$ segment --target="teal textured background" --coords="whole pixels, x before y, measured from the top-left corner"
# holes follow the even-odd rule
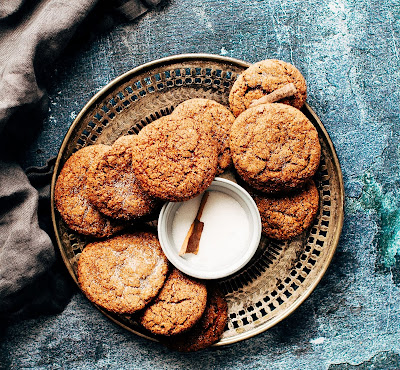
[[[157,344],[136,336],[118,327],[102,315],[78,291],[62,314],[14,323],[1,331],[0,362],[7,368],[189,368],[340,369],[361,368],[400,369],[400,147],[400,88],[400,5],[398,1],[342,0],[322,1],[172,0],[135,21],[121,25],[85,44],[69,49],[48,73],[47,87],[50,99],[49,112],[41,133],[22,158],[24,166],[43,165],[48,157],[56,155],[69,125],[91,96],[121,73],[151,60],[180,53],[212,53],[253,62],[269,58],[281,59],[296,65],[305,77],[308,85],[308,102],[323,122],[336,148],[343,171],[345,187],[345,220],[341,239],[335,256],[326,274],[316,289],[294,314],[266,332],[240,343],[187,355],[171,352]]]

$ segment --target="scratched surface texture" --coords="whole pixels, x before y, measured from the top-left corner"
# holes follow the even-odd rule
[[[151,60],[175,54],[200,52],[218,54],[253,62],[267,58],[277,58],[293,63],[302,71],[308,83],[308,102],[320,117],[334,142],[342,167],[346,191],[345,220],[342,235],[336,254],[325,276],[316,289],[294,314],[266,332],[240,343],[187,355],[173,353],[157,344],[136,336],[115,325],[101,314],[77,291],[62,314],[14,323],[3,330],[0,351],[4,366],[12,368],[188,368],[343,369],[399,369],[400,365],[400,104],[400,6],[398,0],[293,0],[228,0],[172,0],[130,24],[121,25],[85,43],[69,49],[48,73],[49,111],[41,133],[26,151],[22,159],[25,166],[44,164],[47,158],[56,154],[69,125],[89,98],[107,83],[125,71]]]

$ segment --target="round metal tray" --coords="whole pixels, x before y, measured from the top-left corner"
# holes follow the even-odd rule
[[[292,313],[309,295],[317,285],[328,267],[337,246],[343,223],[344,188],[340,165],[333,145],[324,127],[312,109],[306,104],[303,111],[317,128],[322,148],[321,164],[315,178],[320,194],[319,212],[312,227],[298,237],[288,242],[278,242],[263,238],[257,253],[247,266],[233,276],[218,282],[226,297],[228,304],[228,322],[222,337],[216,345],[225,345],[246,339],[268,329]],[[52,218],[59,247],[65,263],[73,279],[77,284],[77,261],[83,248],[90,239],[68,229],[55,208],[53,199],[55,182],[62,166],[72,153],[85,146],[96,143],[111,144],[121,135],[138,133],[143,127],[160,117],[171,113],[180,102],[194,97],[209,98],[228,106],[229,92],[238,75],[251,64],[236,59],[204,54],[186,54],[161,59],[138,67],[122,75],[107,85],[91,99],[77,116],[66,135],[58,155],[52,182]],[[141,336],[152,339],[131,317],[113,314],[100,310],[107,316],[120,325]]]

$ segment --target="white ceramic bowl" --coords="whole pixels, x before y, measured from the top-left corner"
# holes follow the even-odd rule
[[[182,256],[178,255],[181,245],[176,244],[177,226],[177,221],[175,221],[175,231],[173,227],[174,223],[174,219],[185,202],[170,202],[165,204],[160,213],[158,221],[158,235],[163,250],[170,262],[177,268],[183,272],[191,276],[202,279],[216,279],[226,277],[233,274],[245,266],[256,252],[260,242],[261,234],[261,219],[256,205],[249,193],[240,186],[229,180],[216,177],[207,190],[211,192],[217,191],[226,194],[221,196],[231,202],[226,196],[233,198],[241,207],[243,211],[239,209],[239,213],[244,216],[244,222],[238,227],[237,223],[235,229],[230,231],[243,238],[234,239],[237,245],[236,250],[230,250],[223,255],[217,253],[217,257],[210,255],[210,263],[205,265],[204,260],[200,263],[193,254],[189,254]],[[205,216],[207,205],[209,206],[208,212],[211,212],[212,208],[216,203],[212,201],[210,206],[209,204],[212,194],[210,193],[209,199],[206,204],[203,214]],[[190,219],[186,229],[188,230],[193,219]],[[224,224],[221,230],[228,227],[229,223]],[[202,248],[203,256],[207,248]],[[203,231],[204,233],[206,229],[206,224]]]

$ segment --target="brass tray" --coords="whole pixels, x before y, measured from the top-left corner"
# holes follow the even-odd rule
[[[249,338],[270,328],[292,313],[310,294],[319,282],[329,265],[339,240],[343,222],[344,187],[340,165],[333,145],[322,123],[312,109],[306,104],[303,111],[317,128],[322,148],[321,164],[315,178],[320,194],[319,212],[312,227],[300,236],[288,242],[278,242],[262,238],[258,252],[245,268],[229,278],[218,281],[228,301],[228,322],[222,337],[217,346],[229,344]],[[209,98],[228,106],[229,92],[238,75],[251,64],[236,59],[206,54],[185,54],[157,60],[138,67],[118,77],[93,96],[78,115],[68,131],[59,152],[52,181],[52,219],[58,244],[64,261],[73,279],[77,283],[76,267],[81,251],[90,239],[75,233],[67,228],[54,206],[54,185],[61,168],[72,153],[85,146],[95,143],[111,144],[121,135],[138,133],[143,127],[160,117],[171,113],[176,105],[185,100],[196,97]],[[155,340],[128,316],[112,314],[99,309],[107,316],[121,326],[141,336]]]

